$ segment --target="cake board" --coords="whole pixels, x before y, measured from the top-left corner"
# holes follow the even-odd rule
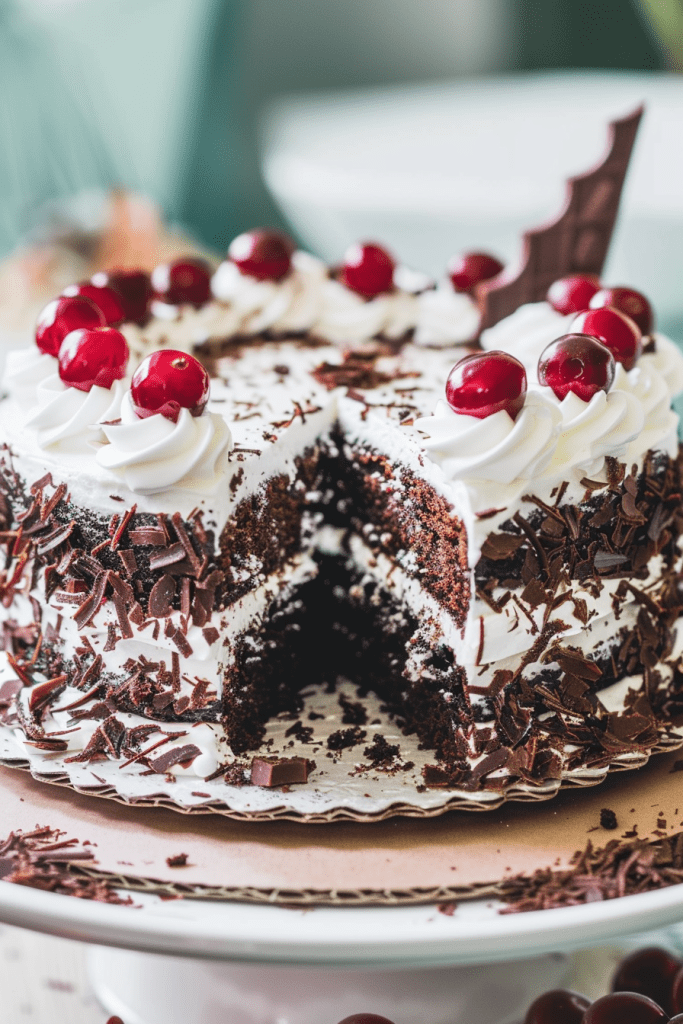
[[[452,1024],[475,1012],[483,1024],[515,1020],[539,991],[563,982],[568,949],[615,941],[634,931],[664,927],[683,919],[683,884],[599,903],[518,914],[499,914],[495,878],[537,866],[566,865],[575,849],[590,839],[597,845],[628,832],[647,840],[681,831],[683,782],[675,754],[655,758],[647,768],[610,778],[602,789],[560,794],[553,806],[509,806],[493,816],[451,813],[434,819],[396,819],[373,823],[335,823],[314,827],[297,822],[246,823],[211,815],[180,815],[168,809],[127,807],[36,782],[27,774],[2,769],[1,832],[48,823],[92,844],[99,864],[93,869],[132,892],[134,906],[111,906],[0,882],[0,920],[119,949],[95,949],[91,955],[92,978],[105,1005],[129,1024],[203,1024],[214,1019],[250,1024],[334,1024],[346,1014],[363,1009],[385,1014],[397,1023]],[[600,810],[606,804],[615,812],[620,828],[612,833],[598,827]],[[188,852],[188,867],[170,870],[164,857]],[[438,902],[457,899],[457,906],[440,913]],[[492,990],[503,994],[500,1002],[485,998]]]

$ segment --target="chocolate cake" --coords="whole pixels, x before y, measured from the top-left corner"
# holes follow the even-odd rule
[[[536,786],[657,748],[679,706],[681,480],[673,396],[683,389],[683,358],[671,341],[653,331],[646,300],[631,289],[600,289],[597,278],[607,246],[563,248],[584,255],[581,266],[565,261],[549,294],[499,319],[486,305],[515,278],[474,279],[457,291],[455,273],[437,284],[400,266],[377,244],[357,245],[340,268],[330,268],[274,232],[252,232],[237,239],[214,273],[198,260],[178,260],[153,272],[100,275],[67,291],[39,318],[36,347],[10,356],[0,406],[3,630],[6,665],[0,695],[3,719],[29,751],[80,763],[117,759],[125,771],[210,777],[261,744],[270,718],[300,709],[302,691],[346,677],[379,697],[402,730],[434,754],[423,783],[462,790],[503,789],[520,780]],[[621,128],[603,166],[613,218],[625,168]],[[586,187],[586,207],[603,235],[612,222]],[[270,780],[276,763],[259,753]],[[316,776],[311,761],[295,782]]]

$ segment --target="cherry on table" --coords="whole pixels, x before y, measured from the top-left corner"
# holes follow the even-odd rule
[[[100,285],[108,285],[117,291],[123,303],[125,321],[133,322],[141,324],[147,319],[152,293],[151,277],[146,271],[139,269],[104,271],[96,274],[91,279],[94,284]]]
[[[579,313],[569,326],[572,332],[587,334],[596,338],[611,351],[616,361],[622,363],[626,370],[631,370],[642,352],[642,335],[637,325],[630,317],[616,309],[608,307],[598,309],[589,309]]]
[[[550,387],[561,401],[571,391],[587,403],[600,390],[607,392],[613,383],[616,370],[615,360],[609,349],[593,337],[585,334],[567,334],[550,343],[541,354],[538,364],[538,378],[541,385]]]
[[[633,952],[622,960],[612,980],[611,988],[613,992],[623,991],[636,992],[648,996],[668,1013],[683,1009],[683,1004],[676,1006],[674,1002],[674,988],[677,975],[681,974],[682,981],[679,985],[683,996],[683,976],[681,960],[665,949],[658,947],[647,947]]]
[[[122,298],[116,289],[105,283],[97,284],[89,281],[68,286],[61,294],[68,297],[83,296],[89,299],[101,310],[107,326],[118,327],[125,319],[125,311]]]
[[[671,1013],[683,1014],[683,966],[680,966],[673,979],[671,991]]]
[[[342,282],[349,289],[367,298],[372,298],[382,293],[391,291],[393,287],[393,276],[395,268],[395,262],[392,256],[382,247],[374,243],[357,243],[347,249],[344,256],[344,261],[339,275]]]
[[[36,323],[35,338],[37,346],[43,353],[57,357],[63,340],[70,332],[79,328],[94,328],[106,326],[104,315],[101,311],[90,299],[84,296],[62,297],[50,301],[40,313]]]
[[[452,258],[449,262],[447,270],[455,292],[471,292],[477,284],[497,276],[504,268],[503,263],[489,254],[478,252],[470,252]]]
[[[662,1008],[647,996],[633,992],[616,992],[602,997],[591,1004],[584,1014],[583,1024],[667,1024],[669,1018]]]
[[[370,1013],[359,1013],[348,1016],[338,1023],[341,1024],[393,1024],[393,1022],[383,1016]]]
[[[131,398],[134,410],[140,419],[159,414],[176,423],[182,407],[188,409],[193,416],[200,416],[209,398],[210,382],[208,373],[196,358],[182,351],[166,349],[154,352],[143,361],[134,373],[131,383]]]
[[[279,281],[288,274],[291,268],[291,259],[296,247],[294,241],[282,232],[264,229],[256,229],[237,236],[229,246],[228,257],[237,267],[242,274],[263,281]]]
[[[606,307],[612,307],[627,315],[636,323],[643,335],[647,335],[651,333],[654,323],[654,315],[650,302],[640,291],[626,287],[620,286],[609,288],[602,288],[593,295],[588,305],[594,309]]]
[[[503,410],[514,420],[523,407],[527,388],[526,372],[522,363],[508,353],[501,351],[491,351],[483,353],[475,353],[460,360],[451,370],[446,385],[446,399],[452,410],[458,414],[484,418]]]
[[[563,277],[550,284],[546,297],[551,306],[559,313],[566,315],[572,313],[577,313],[588,308],[590,301],[600,288],[599,279],[593,275],[577,275]]]
[[[59,376],[66,385],[87,392],[94,386],[110,389],[115,381],[123,378],[129,355],[128,345],[124,336],[116,328],[100,327],[93,330],[83,328],[70,332],[62,343],[59,354]]]
[[[211,268],[205,260],[192,257],[184,257],[169,263],[157,266],[152,272],[151,281],[155,297],[161,301],[170,305],[190,304],[198,308],[210,299]]]
[[[558,989],[547,992],[538,997],[530,1006],[525,1018],[524,1024],[582,1024],[585,1011],[590,1005],[590,1001],[584,996],[569,990]]]

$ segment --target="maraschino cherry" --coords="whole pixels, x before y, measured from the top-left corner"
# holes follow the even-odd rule
[[[614,287],[610,288],[602,288],[593,295],[588,304],[592,309],[611,307],[616,309],[630,317],[637,325],[644,336],[650,334],[653,328],[654,318],[652,307],[648,299],[641,293],[633,289],[625,287]]]
[[[526,372],[522,363],[508,353],[499,350],[469,355],[460,360],[450,372],[446,386],[446,399],[453,412],[478,418],[485,418],[501,411],[506,411],[514,421],[523,406],[527,388]]]
[[[504,265],[497,258],[485,253],[477,252],[470,252],[452,258],[449,262],[447,270],[455,292],[471,292],[477,284],[490,279],[494,277],[504,269]]]
[[[359,1013],[348,1016],[338,1023],[341,1024],[392,1024],[394,1023],[383,1016],[370,1013]]]
[[[237,267],[241,273],[261,281],[279,281],[288,274],[291,268],[291,257],[296,248],[293,240],[283,233],[274,230],[258,229],[238,235],[229,246],[228,257]]]
[[[538,378],[541,385],[550,387],[558,399],[563,400],[570,391],[587,403],[599,391],[608,391],[614,380],[616,369],[615,361],[609,349],[593,337],[579,333],[565,335],[550,343],[541,354],[538,365]]]
[[[210,288],[211,270],[207,262],[199,258],[185,257],[166,264],[159,265],[152,272],[151,281],[155,297],[161,301],[170,305],[190,304],[198,308],[210,299]]]
[[[129,355],[128,345],[124,336],[116,328],[100,327],[93,330],[83,328],[73,331],[67,335],[62,343],[59,354],[59,376],[66,385],[87,392],[94,386],[110,389],[115,381],[123,378]]]
[[[395,260],[383,247],[373,243],[356,243],[346,250],[339,277],[342,283],[351,290],[367,298],[372,298],[382,293],[391,291],[393,287],[393,276],[395,268]]]
[[[131,384],[131,398],[134,410],[141,419],[159,414],[176,423],[182,407],[188,409],[193,416],[200,416],[209,398],[210,382],[209,375],[196,358],[182,351],[166,349],[154,352],[143,361],[134,373]]]
[[[546,299],[555,310],[564,315],[579,312],[588,308],[589,302],[598,291],[600,287],[598,278],[592,275],[569,275],[553,282],[547,292]]]
[[[49,302],[38,316],[35,335],[36,344],[43,353],[57,357],[63,340],[70,332],[79,328],[93,329],[106,326],[104,315],[92,301],[84,296],[60,297]]]
[[[662,1008],[655,1002],[644,995],[632,992],[617,992],[602,997],[591,1004],[585,1012],[583,1019],[583,1024],[667,1024],[669,1018]]]
[[[612,981],[612,992],[622,991],[637,992],[647,996],[658,1004],[668,1013],[683,1009],[683,1005],[674,1005],[673,993],[676,980],[683,964],[679,958],[660,947],[648,947],[633,952],[622,960]],[[683,981],[680,994],[683,995]]]
[[[108,285],[117,291],[123,303],[125,321],[143,324],[147,318],[152,294],[151,277],[146,271],[138,269],[116,270],[96,273],[91,281],[98,286]]]
[[[558,989],[547,992],[538,997],[531,1005],[526,1015],[524,1024],[582,1024],[583,1016],[591,1001],[584,996],[569,990]]]
[[[570,323],[571,332],[587,334],[596,338],[611,351],[616,361],[622,363],[627,371],[632,369],[641,354],[642,348],[642,338],[640,330],[633,320],[625,314],[616,309],[607,307],[598,309],[589,309],[582,312]]]
[[[62,294],[67,297],[84,296],[90,299],[102,312],[107,326],[118,327],[125,319],[125,311],[122,298],[116,289],[105,283],[97,284],[89,281],[69,286],[63,290]]]

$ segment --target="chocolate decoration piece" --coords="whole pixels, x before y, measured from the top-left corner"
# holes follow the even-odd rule
[[[556,220],[524,234],[521,267],[501,274],[477,287],[476,294],[482,315],[481,330],[493,326],[524,304],[543,300],[549,287],[554,281],[571,274],[601,275],[617,215],[622,188],[635,138],[644,109],[641,105],[632,114],[609,123],[609,148],[605,157],[594,169],[568,179],[568,195],[564,208]]]
[[[287,785],[307,782],[310,769],[310,763],[307,759],[298,757],[288,758],[264,758],[256,757],[252,760],[251,769],[251,783],[255,785],[270,788],[282,785]]]

